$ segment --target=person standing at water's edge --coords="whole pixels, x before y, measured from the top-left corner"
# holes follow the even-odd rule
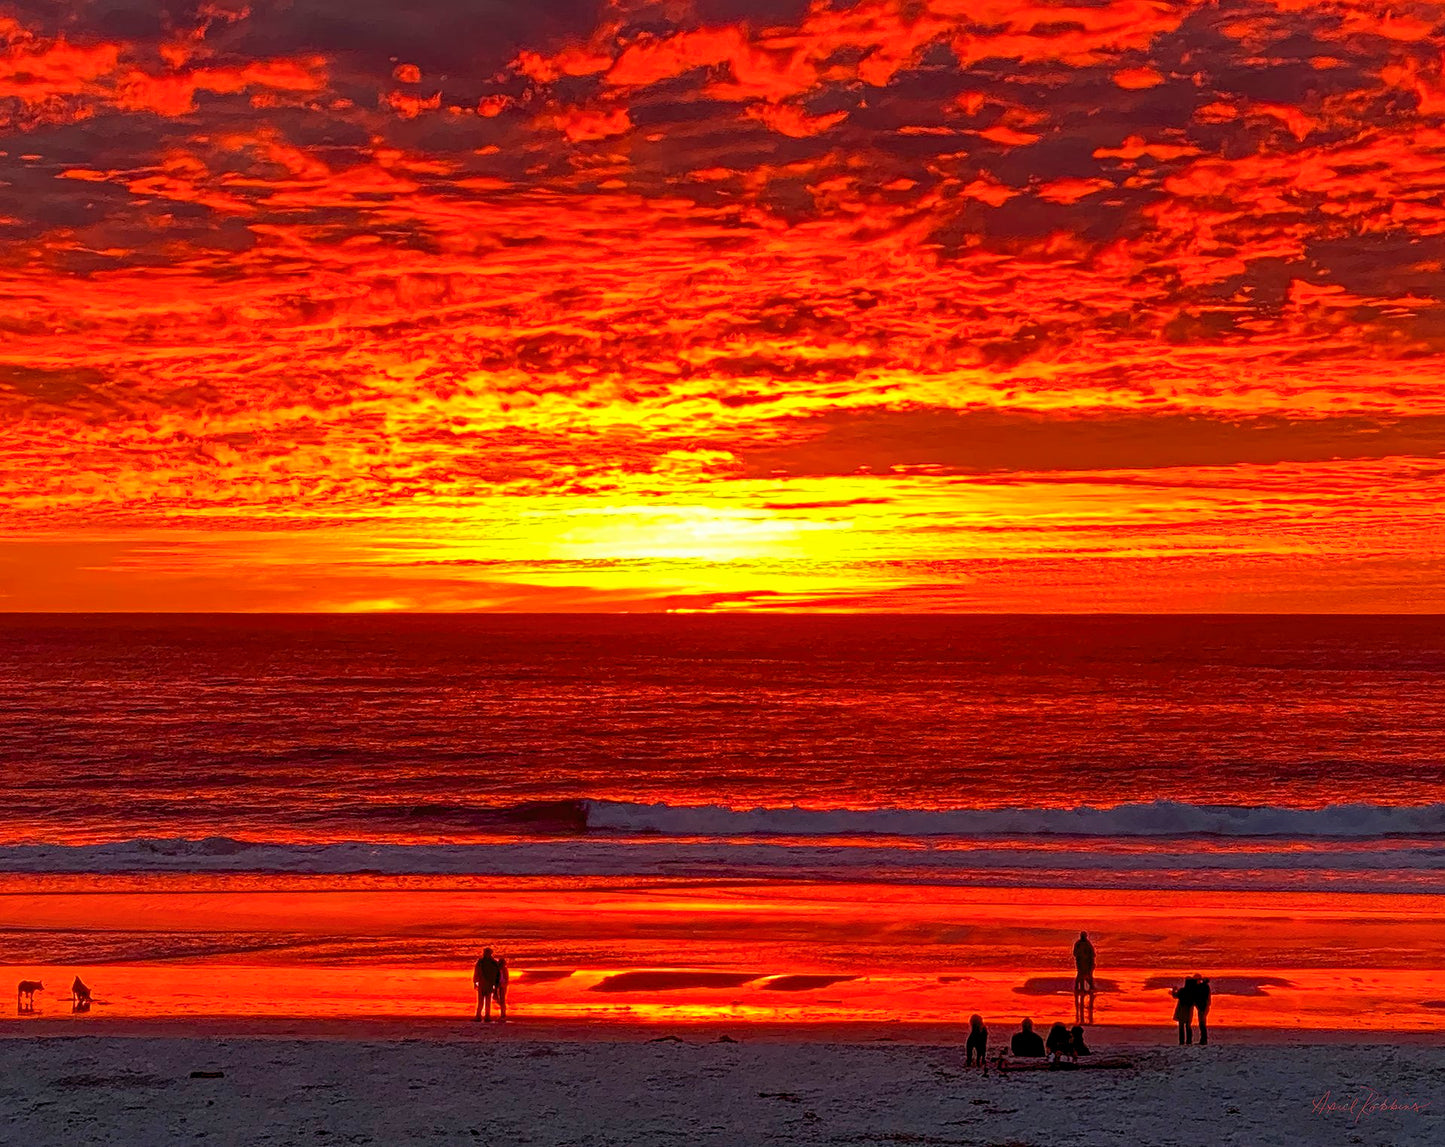
[[[1076,967],[1075,991],[1078,995],[1087,992],[1092,994],[1095,990],[1094,974],[1096,961],[1095,949],[1089,939],[1086,931],[1081,931],[1079,938],[1074,945],[1073,950]]]
[[[499,982],[500,974],[500,965],[493,955],[492,949],[488,946],[475,964],[473,981],[477,996],[477,1010],[473,1021],[491,1022],[491,1004]]]
[[[1208,1035],[1207,1018],[1211,1002],[1211,990],[1210,983],[1208,978],[1196,973],[1192,978],[1194,985],[1194,1005],[1197,1016],[1199,1032],[1199,1044],[1204,1047],[1208,1042]]]
[[[1081,931],[1078,940],[1074,943],[1073,951],[1076,967],[1076,977],[1074,982],[1075,1018],[1076,1024],[1093,1023],[1093,1004],[1095,993],[1095,981],[1094,977],[1096,958],[1095,950],[1089,939],[1086,931]]]
[[[1179,1041],[1180,1045],[1193,1044],[1193,1032],[1192,1023],[1196,1000],[1196,985],[1194,979],[1186,979],[1181,986],[1170,990],[1171,995],[1177,1001],[1173,1016],[1178,1025]]]
[[[501,956],[497,964],[497,978],[494,993],[498,1005],[499,1015],[499,1022],[505,1023],[507,1018],[507,1008],[506,1001],[510,975],[506,958]]]

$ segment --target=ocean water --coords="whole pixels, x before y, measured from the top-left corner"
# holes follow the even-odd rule
[[[1445,833],[1445,618],[558,617],[0,618],[0,753],[11,797],[0,810],[0,867],[231,867],[464,872],[479,864],[524,872],[530,855],[544,871],[618,871],[617,837],[677,846],[627,852],[706,863],[717,854],[756,866],[792,859],[856,869],[912,862],[957,872],[1021,859],[1050,869],[1082,847],[1091,865],[1160,865],[1181,847],[1223,869],[1272,854],[1297,854],[1308,867],[1431,869]]]
[[[1428,1026],[1445,1005],[1435,971],[1445,960],[1445,618],[1260,617],[12,617],[0,618],[0,747],[8,797],[0,811],[0,961],[14,969],[99,967],[102,980],[151,984],[145,1010],[234,1007],[260,967],[347,968],[355,991],[323,993],[336,1014],[371,1014],[396,1002],[365,990],[406,968],[438,978],[427,1008],[462,1007],[472,947],[490,939],[515,954],[536,1005],[573,1015],[715,1015],[720,1007],[783,1018],[939,1018],[978,1003],[1050,994],[1079,927],[1094,927],[1117,972],[1109,1013],[1135,1022],[1166,998],[1162,978],[1200,962],[1238,985],[1241,1014],[1298,1023],[1371,1009],[1372,1025]],[[187,977],[155,999],[156,965],[225,967],[210,996]],[[319,1008],[304,995],[272,1007]]]

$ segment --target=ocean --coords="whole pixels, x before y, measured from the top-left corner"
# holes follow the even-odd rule
[[[251,1007],[349,1015],[396,1008],[387,977],[420,976],[431,985],[408,1005],[440,1015],[465,1004],[473,948],[486,941],[511,951],[536,1009],[582,1017],[950,1018],[958,1009],[1066,994],[1071,939],[1088,926],[1116,973],[1101,1009],[1119,1023],[1167,1017],[1167,978],[1205,964],[1238,990],[1238,1013],[1252,1022],[1331,1023],[1368,1005],[1373,1026],[1428,1026],[1445,1006],[1434,969],[1445,966],[1445,619],[1429,617],[459,616],[60,616],[0,618],[0,743],[8,783],[0,821],[0,960],[18,970],[82,965],[105,981],[153,985],[110,1006],[153,1014],[234,1007],[279,964],[293,983],[355,983],[321,997],[258,987]],[[179,997],[199,965],[225,971],[214,990]]]

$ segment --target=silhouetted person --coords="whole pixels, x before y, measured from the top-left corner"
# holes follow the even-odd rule
[[[1092,1055],[1091,1049],[1086,1046],[1084,1027],[1075,1025],[1070,1034],[1072,1049],[1072,1055],[1076,1058],[1082,1055]]]
[[[509,981],[509,971],[506,958],[502,956],[497,963],[497,980],[494,992],[499,1011],[499,1022],[506,1022],[506,998]]]
[[[1095,950],[1086,933],[1082,930],[1073,950],[1076,967],[1076,975],[1074,986],[1076,1025],[1093,1021],[1093,1008],[1095,992],[1095,981],[1094,976],[1096,960]]]
[[[1201,1046],[1207,1045],[1208,1039],[1207,1017],[1211,1002],[1211,989],[1209,979],[1196,973],[1193,978],[1195,984],[1194,993],[1194,1006],[1197,1014],[1199,1033],[1199,1042]]]
[[[988,1032],[980,1015],[975,1014],[970,1017],[970,1030],[966,1043],[966,1068],[973,1065],[976,1052],[979,1064],[986,1072],[987,1067],[986,1057]]]
[[[1095,991],[1094,975],[1096,962],[1095,950],[1086,933],[1082,930],[1073,950],[1076,967],[1075,992],[1081,994],[1086,991],[1090,993]]]
[[[1011,1051],[1013,1055],[1021,1057],[1043,1057],[1046,1053],[1043,1039],[1033,1029],[1033,1021],[1029,1018],[1024,1018],[1021,1024],[1021,1030],[1013,1035],[1011,1042]]]
[[[477,1011],[474,1017],[474,1022],[478,1020],[490,1022],[491,1003],[499,980],[499,964],[493,956],[491,947],[487,947],[477,962],[474,969],[474,984],[477,994]]]
[[[1057,1022],[1051,1026],[1045,1045],[1045,1049],[1052,1062],[1058,1062],[1063,1056],[1072,1054],[1072,1041],[1068,1030],[1063,1023]]]
[[[1178,1022],[1179,1041],[1180,1045],[1193,1044],[1192,1020],[1195,1006],[1196,992],[1194,981],[1187,979],[1180,987],[1170,990],[1172,995],[1177,1001],[1173,1017]]]
[[[73,1012],[80,1013],[89,1012],[92,1002],[91,990],[77,974],[72,984],[72,990]]]

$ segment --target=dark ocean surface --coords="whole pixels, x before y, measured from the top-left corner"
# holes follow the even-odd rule
[[[764,872],[887,872],[903,878],[1014,880],[1023,872],[1192,872],[1205,881],[1304,879],[1324,888],[1350,877],[1432,888],[1445,865],[1445,619],[1429,617],[397,616],[0,617],[0,743],[10,796],[0,814],[0,870],[263,870],[558,874],[701,871],[734,864]]]

